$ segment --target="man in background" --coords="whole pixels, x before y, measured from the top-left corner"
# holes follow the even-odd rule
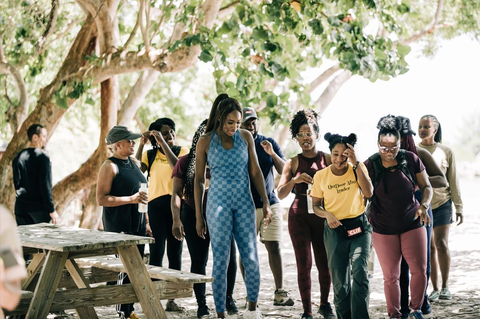
[[[258,134],[258,117],[256,112],[253,108],[247,107],[243,109],[243,118],[241,128],[247,130],[253,135],[257,157],[265,182],[266,190],[272,212],[272,218],[271,223],[266,227],[262,221],[263,217],[263,204],[262,200],[254,186],[251,183],[251,189],[256,208],[256,228],[260,235],[260,240],[265,246],[267,250],[269,259],[269,263],[274,279],[276,288],[274,298],[274,305],[279,306],[294,306],[294,301],[289,297],[289,293],[283,289],[283,264],[280,244],[283,231],[283,211],[274,190],[275,189],[273,167],[281,175],[285,161],[285,157],[277,142],[271,138]],[[243,266],[240,262],[241,265],[243,274]]]
[[[13,174],[15,190],[16,190],[15,214],[17,225],[27,225],[53,221],[55,225],[58,221],[58,215],[55,210],[52,197],[52,181],[51,162],[48,154],[44,151],[47,140],[47,131],[41,124],[33,124],[28,128],[27,133],[30,144],[28,148],[22,150],[13,160]]]

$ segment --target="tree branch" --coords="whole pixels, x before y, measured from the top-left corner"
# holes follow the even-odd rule
[[[38,56],[43,50],[43,46],[45,43],[47,39],[52,33],[55,27],[57,18],[58,16],[58,10],[59,6],[58,4],[58,0],[52,0],[52,8],[49,15],[49,20],[47,24],[46,28],[43,34],[35,45],[35,56]]]
[[[423,30],[412,36],[411,37],[400,41],[401,44],[408,44],[416,41],[426,35],[431,34],[432,34],[438,29],[449,26],[448,24],[444,24],[440,25],[438,24],[443,10],[444,4],[444,0],[438,0],[436,12],[434,17],[431,23]]]
[[[160,73],[152,69],[150,69],[143,72],[140,76],[135,84],[130,91],[130,92],[122,107],[119,111],[117,124],[124,126],[128,126],[135,115],[138,109],[143,102],[146,96],[150,91],[160,74]]]
[[[332,100],[338,92],[344,83],[346,82],[351,78],[352,74],[349,70],[345,70],[338,75],[329,83],[327,87],[321,95],[315,102],[316,108],[319,115],[323,114],[326,109]]]
[[[340,68],[339,63],[336,63],[336,64],[327,69],[314,80],[310,83],[307,93],[310,94],[329,78],[338,71],[340,70]]]
[[[150,52],[151,49],[149,40],[146,28],[145,28],[143,20],[143,16],[145,12],[145,0],[140,0],[140,5],[138,18],[141,32],[144,43],[145,49],[147,53]],[[148,17],[145,18],[148,20]]]

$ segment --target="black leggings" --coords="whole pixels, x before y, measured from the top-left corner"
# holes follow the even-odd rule
[[[181,218],[184,229],[185,237],[190,255],[191,261],[191,265],[190,272],[205,275],[208,258],[210,239],[208,231],[204,240],[197,235],[196,228],[196,221],[195,210],[182,201]],[[232,295],[235,283],[237,268],[235,243],[232,236],[230,258],[227,273],[227,296]],[[205,291],[206,283],[199,283],[194,285],[194,290],[198,305],[205,304]]]
[[[175,239],[172,233],[172,224],[173,224],[171,208],[171,195],[164,195],[153,200],[148,203],[148,209],[149,221],[155,242],[154,244],[150,244],[150,258],[149,265],[162,266],[166,243],[167,243],[167,255],[169,264],[167,268],[181,270],[181,262],[183,242]]]

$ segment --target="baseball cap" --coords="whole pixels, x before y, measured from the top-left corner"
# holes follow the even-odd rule
[[[114,126],[108,133],[106,139],[107,146],[117,142],[121,140],[134,140],[139,138],[143,135],[139,133],[134,133],[124,126]]]
[[[253,118],[258,119],[258,117],[256,111],[252,108],[248,107],[244,107],[246,108],[243,108],[243,122],[246,122],[248,119]]]

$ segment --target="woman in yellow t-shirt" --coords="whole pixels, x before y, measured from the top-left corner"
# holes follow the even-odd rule
[[[172,233],[172,228],[173,222],[170,202],[172,193],[172,173],[179,157],[188,154],[188,148],[175,145],[175,122],[169,118],[159,118],[149,126],[149,136],[145,136],[141,138],[140,145],[136,155],[136,159],[141,160],[141,169],[143,173],[148,170],[149,180],[148,197],[149,201],[148,206],[148,213],[150,226],[155,243],[150,245],[150,265],[163,266],[162,263],[166,245],[167,244],[168,267],[172,269],[181,270],[181,262],[183,242],[175,239]],[[166,311],[178,311],[183,310],[172,300],[168,300],[166,307]],[[143,152],[143,148],[149,139],[152,144],[153,150]]]
[[[315,172],[311,194],[314,214],[325,219],[324,240],[326,252],[334,290],[334,302],[338,318],[368,318],[369,283],[367,266],[372,244],[372,230],[364,211],[363,195],[367,198],[372,197],[373,187],[363,163],[358,162],[353,147],[356,142],[356,135],[343,136],[327,133],[324,138],[329,144],[332,164],[325,169]],[[353,277],[353,286],[351,282],[351,273]]]

